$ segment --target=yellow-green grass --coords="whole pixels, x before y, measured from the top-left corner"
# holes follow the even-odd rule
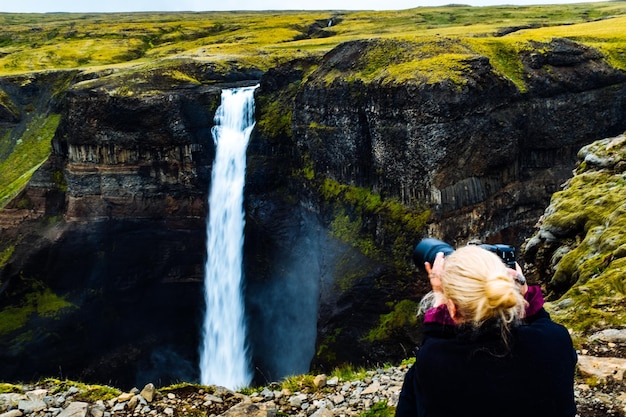
[[[60,115],[52,114],[47,117],[40,115],[33,117],[22,136],[18,140],[9,156],[4,160],[0,162],[0,209],[4,206],[23,189],[37,168],[47,160],[51,150],[51,140],[60,120]],[[8,133],[0,139],[4,142],[11,138]]]
[[[471,7],[457,6],[418,8],[396,11],[350,11],[151,13],[82,14],[0,14],[3,32],[0,36],[0,74],[46,69],[101,66],[139,60],[184,56],[213,61],[235,61],[265,69],[282,62],[312,54],[321,55],[344,41],[375,38],[417,39],[430,36],[442,36],[460,39],[489,37],[509,27],[533,26],[538,28],[521,31],[526,39],[538,36],[567,36],[596,46],[612,60],[622,61],[619,50],[623,50],[625,25],[619,21],[611,23],[609,17],[626,15],[626,4],[622,2],[604,2],[563,5]],[[477,49],[491,58],[499,58],[497,54],[511,49],[497,47],[495,56],[490,54],[494,44],[487,41],[487,47]],[[431,64],[435,66],[442,62],[454,69],[459,57],[453,54]],[[396,69],[400,75],[407,73],[408,68]],[[334,24],[327,26],[332,17]]]
[[[69,388],[74,387],[78,389],[78,393],[72,398],[76,401],[95,402],[99,400],[107,401],[117,397],[122,393],[119,389],[104,385],[98,385],[86,384],[81,382],[68,380],[61,380],[53,378],[47,378],[37,384],[48,387],[53,394],[66,392]]]

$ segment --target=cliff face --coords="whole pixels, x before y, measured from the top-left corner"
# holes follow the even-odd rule
[[[456,246],[473,239],[509,243],[521,248],[553,194],[571,174],[579,148],[600,137],[618,134],[626,128],[625,74],[609,66],[595,50],[563,39],[536,45],[536,51],[520,53],[525,90],[499,74],[483,56],[465,60],[458,78],[427,83],[418,76],[403,82],[363,80],[369,61],[363,57],[380,48],[390,55],[394,48],[407,48],[406,43],[372,40],[341,44],[316,65],[298,62],[267,74],[262,82],[259,96],[268,95],[275,101],[290,101],[273,93],[275,85],[290,84],[281,91],[292,91],[292,136],[260,129],[266,140],[265,160],[293,161],[296,148],[305,179],[301,185],[281,183],[284,188],[296,187],[300,206],[258,219],[251,210],[251,217],[273,230],[292,222],[303,205],[317,212],[322,232],[310,246],[307,261],[317,264],[321,276],[316,365],[321,367],[344,362],[383,361],[408,355],[420,336],[415,330],[415,304],[399,302],[404,299],[416,302],[427,289],[425,279],[411,270],[410,250],[425,235],[437,236]],[[413,213],[431,213],[428,223],[421,228],[393,217],[385,202],[399,201]],[[267,195],[259,191],[250,197],[257,207],[268,207]],[[294,169],[287,164],[278,178],[293,176]],[[339,242],[348,242],[352,249],[342,250]],[[272,113],[261,104],[260,114]],[[389,228],[389,223],[402,224],[398,229]],[[294,146],[285,150],[288,141],[293,140]],[[289,244],[279,253],[289,252]]]
[[[67,92],[62,105],[61,120],[52,141],[52,155],[35,174],[26,189],[1,211],[3,243],[13,241],[11,261],[2,269],[2,306],[13,312],[18,327],[5,329],[1,339],[2,379],[29,379],[49,375],[59,375],[86,380],[115,381],[125,386],[148,380],[197,380],[196,360],[202,310],[202,283],[205,254],[205,221],[207,210],[207,197],[214,146],[210,131],[221,92],[220,87],[150,83],[149,91],[135,86],[132,92],[120,93],[119,83],[103,78],[76,82]]]
[[[566,182],[563,189],[553,195],[549,205],[537,224],[534,233],[525,243],[524,256],[535,279],[545,285],[553,302],[550,306],[552,315],[570,328],[583,334],[609,327],[619,328],[624,324],[626,297],[623,268],[626,263],[626,223],[624,199],[626,188],[626,135],[598,140],[580,149],[575,175]]]
[[[341,182],[369,188],[387,198],[394,198],[409,206],[429,205],[436,211],[431,232],[453,243],[461,244],[472,238],[501,239],[499,233],[508,229],[507,240],[521,243],[525,232],[543,210],[550,196],[571,173],[579,147],[593,140],[623,132],[626,107],[624,74],[608,65],[596,51],[567,40],[555,40],[547,44],[536,44],[537,52],[521,55],[527,90],[523,93],[509,80],[497,74],[486,58],[479,57],[466,61],[461,80],[427,83],[417,80],[400,83],[365,83],[359,80],[349,81],[350,74],[359,70],[359,57],[382,41],[360,41],[341,45],[326,56],[320,65],[308,78],[295,100],[293,120],[295,137],[302,152],[310,156],[315,172],[331,177]],[[344,76],[329,83],[328,78],[332,70],[345,72]]]
[[[246,199],[246,291],[251,347],[260,382],[307,370],[311,361],[320,368],[344,362],[360,363],[393,361],[409,355],[419,338],[414,304],[426,290],[426,281],[417,276],[410,258],[411,247],[423,236],[434,235],[457,245],[474,238],[522,244],[554,192],[571,174],[579,148],[595,139],[626,130],[626,75],[610,67],[594,50],[560,39],[520,54],[525,81],[523,89],[494,69],[487,58],[474,55],[454,64],[453,76],[433,80],[418,72],[403,80],[368,79],[368,54],[379,51],[411,50],[416,46],[403,41],[361,41],[342,44],[321,59],[294,61],[266,72],[234,70],[221,79],[201,63],[186,63],[175,71],[80,74],[67,83],[72,86],[58,98],[61,120],[52,140],[52,154],[36,172],[26,188],[0,212],[1,239],[0,305],[18,324],[0,329],[0,359],[4,364],[0,379],[30,379],[50,375],[134,385],[152,381],[196,380],[197,347],[199,343],[207,193],[214,150],[210,133],[221,87],[261,82],[257,94],[257,125],[250,144]],[[3,101],[2,124],[16,122],[16,91]]]

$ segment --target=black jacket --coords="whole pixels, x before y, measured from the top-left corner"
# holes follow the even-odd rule
[[[577,358],[570,335],[564,327],[553,322],[543,307],[538,313],[526,319],[526,323],[513,327],[508,338],[508,345],[504,343],[497,322],[488,320],[480,329],[471,329],[467,326],[453,326],[426,322],[424,343],[418,351],[416,363],[407,372],[396,412],[396,417],[554,417],[574,417],[576,412],[573,390],[574,375]]]

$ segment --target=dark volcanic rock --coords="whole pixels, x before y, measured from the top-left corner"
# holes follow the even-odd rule
[[[29,201],[28,207],[11,203],[2,211],[3,238],[17,240],[12,260],[2,270],[1,306],[22,305],[24,327],[0,337],[2,367],[0,380],[28,380],[50,375],[78,378],[87,381],[115,381],[126,387],[157,378],[163,381],[195,380],[202,301],[202,283],[205,254],[205,222],[210,171],[214,152],[210,131],[221,88],[182,88],[136,96],[121,96],[101,89],[81,88],[79,84],[68,93],[63,118],[53,141],[53,154],[34,176],[29,185],[15,201]],[[51,294],[64,302],[52,312],[30,315],[21,299],[37,298],[37,294]]]
[[[390,50],[389,41],[360,41],[342,44],[325,56],[318,68],[303,81],[294,98],[292,122],[293,138],[303,159],[309,161],[316,176],[367,189],[384,200],[399,200],[407,207],[433,209],[429,227],[406,244],[407,250],[423,235],[434,235],[458,246],[473,239],[514,244],[519,247],[530,234],[552,195],[571,174],[578,150],[595,139],[620,133],[626,128],[626,76],[606,63],[598,52],[570,41],[557,39],[541,47],[540,56],[520,55],[525,67],[526,91],[521,91],[509,80],[497,74],[485,57],[468,58],[464,82],[456,83],[449,80],[427,83],[419,77],[399,83],[385,83],[354,78],[355,71],[362,71],[362,58],[371,47]],[[376,347],[364,341],[368,330],[380,324],[377,315],[391,312],[384,302],[395,305],[401,297],[417,300],[426,288],[406,281],[407,276],[383,261],[376,273],[358,268],[346,271],[338,268],[333,275],[336,284],[347,276],[354,276],[354,286],[321,300],[318,343],[333,340],[338,363],[356,359],[345,355],[364,349],[368,360],[385,361],[384,356],[395,358],[405,355],[416,338],[408,334],[408,325],[380,348],[386,353],[378,356]],[[365,219],[354,210],[350,215],[354,222],[362,221],[361,231],[383,246],[394,241],[380,226],[384,213]],[[330,210],[324,196],[312,197],[307,192],[305,200],[319,211],[326,227],[332,228],[342,212]],[[387,291],[384,286],[394,281],[395,291]],[[329,80],[329,74],[345,74]],[[358,302],[342,304],[348,298]],[[362,285],[370,279],[373,285]]]
[[[309,155],[316,172],[345,183],[370,188],[385,198],[397,198],[407,205],[426,203],[436,210],[431,232],[454,243],[462,243],[472,238],[488,238],[508,229],[513,243],[521,244],[524,235],[541,214],[551,195],[570,174],[579,148],[595,139],[621,133],[626,127],[625,75],[607,64],[596,51],[566,40],[554,40],[535,55],[520,57],[527,67],[528,91],[521,93],[513,83],[497,74],[485,58],[470,59],[465,83],[457,85],[450,82],[424,83],[417,78],[398,84],[365,83],[359,80],[324,82],[330,70],[348,70],[358,55],[371,45],[362,41],[341,45],[327,55],[319,68],[308,78],[295,99],[293,118],[294,136],[302,153]]]

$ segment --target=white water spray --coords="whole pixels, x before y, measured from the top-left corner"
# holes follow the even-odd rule
[[[233,389],[241,388],[250,384],[252,376],[246,340],[246,331],[242,285],[242,255],[244,236],[243,192],[245,180],[246,151],[250,135],[254,125],[254,86],[222,91],[222,103],[217,110],[212,134],[216,147],[216,154],[213,166],[209,202],[209,218],[207,222],[207,259],[205,267],[205,296],[206,308],[203,331],[203,341],[200,350],[200,365],[201,385],[218,385]]]

